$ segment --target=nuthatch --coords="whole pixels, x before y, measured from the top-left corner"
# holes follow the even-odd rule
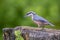
[[[37,15],[35,12],[31,11],[27,13],[26,16],[31,16],[32,20],[39,26],[37,27],[43,27],[43,29],[45,25],[48,25],[55,26],[42,17]]]

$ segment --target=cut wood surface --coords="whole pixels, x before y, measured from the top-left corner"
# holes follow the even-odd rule
[[[27,26],[18,26],[16,27],[10,30],[12,30],[16,31],[14,30],[20,30],[21,32],[21,34],[24,39],[25,40],[60,40],[60,30],[53,29],[45,28],[43,29],[45,30],[41,30],[42,28],[31,27]],[[5,27],[3,31],[5,32],[3,33],[7,32],[4,30],[10,29],[11,28],[7,28],[7,29]],[[13,31],[11,33],[12,36]],[[3,36],[5,37],[7,35]],[[14,35],[13,39],[14,37],[15,37]],[[11,38],[10,40],[12,40]],[[7,39],[6,38],[6,40],[7,40]],[[8,40],[9,40],[9,39],[8,38]],[[14,40],[15,40],[16,39],[14,39]],[[9,31],[9,30],[8,30],[8,31]]]

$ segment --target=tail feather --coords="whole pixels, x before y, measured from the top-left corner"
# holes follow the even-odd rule
[[[54,26],[56,26],[51,23],[49,23],[49,25]]]

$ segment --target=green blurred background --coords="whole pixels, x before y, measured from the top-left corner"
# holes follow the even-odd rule
[[[32,11],[37,12],[35,13],[43,17],[48,20],[56,26],[53,28],[58,29],[60,29],[59,25],[60,27],[60,0],[0,0],[0,40],[2,40],[2,28],[10,27],[23,26],[32,26],[37,27],[37,25],[36,25],[32,22],[30,17],[24,18],[24,16],[28,11]],[[50,28],[51,28],[51,27],[50,26]]]

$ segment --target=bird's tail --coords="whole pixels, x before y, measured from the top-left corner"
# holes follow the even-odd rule
[[[54,26],[56,26],[51,23],[49,23],[49,25]]]

